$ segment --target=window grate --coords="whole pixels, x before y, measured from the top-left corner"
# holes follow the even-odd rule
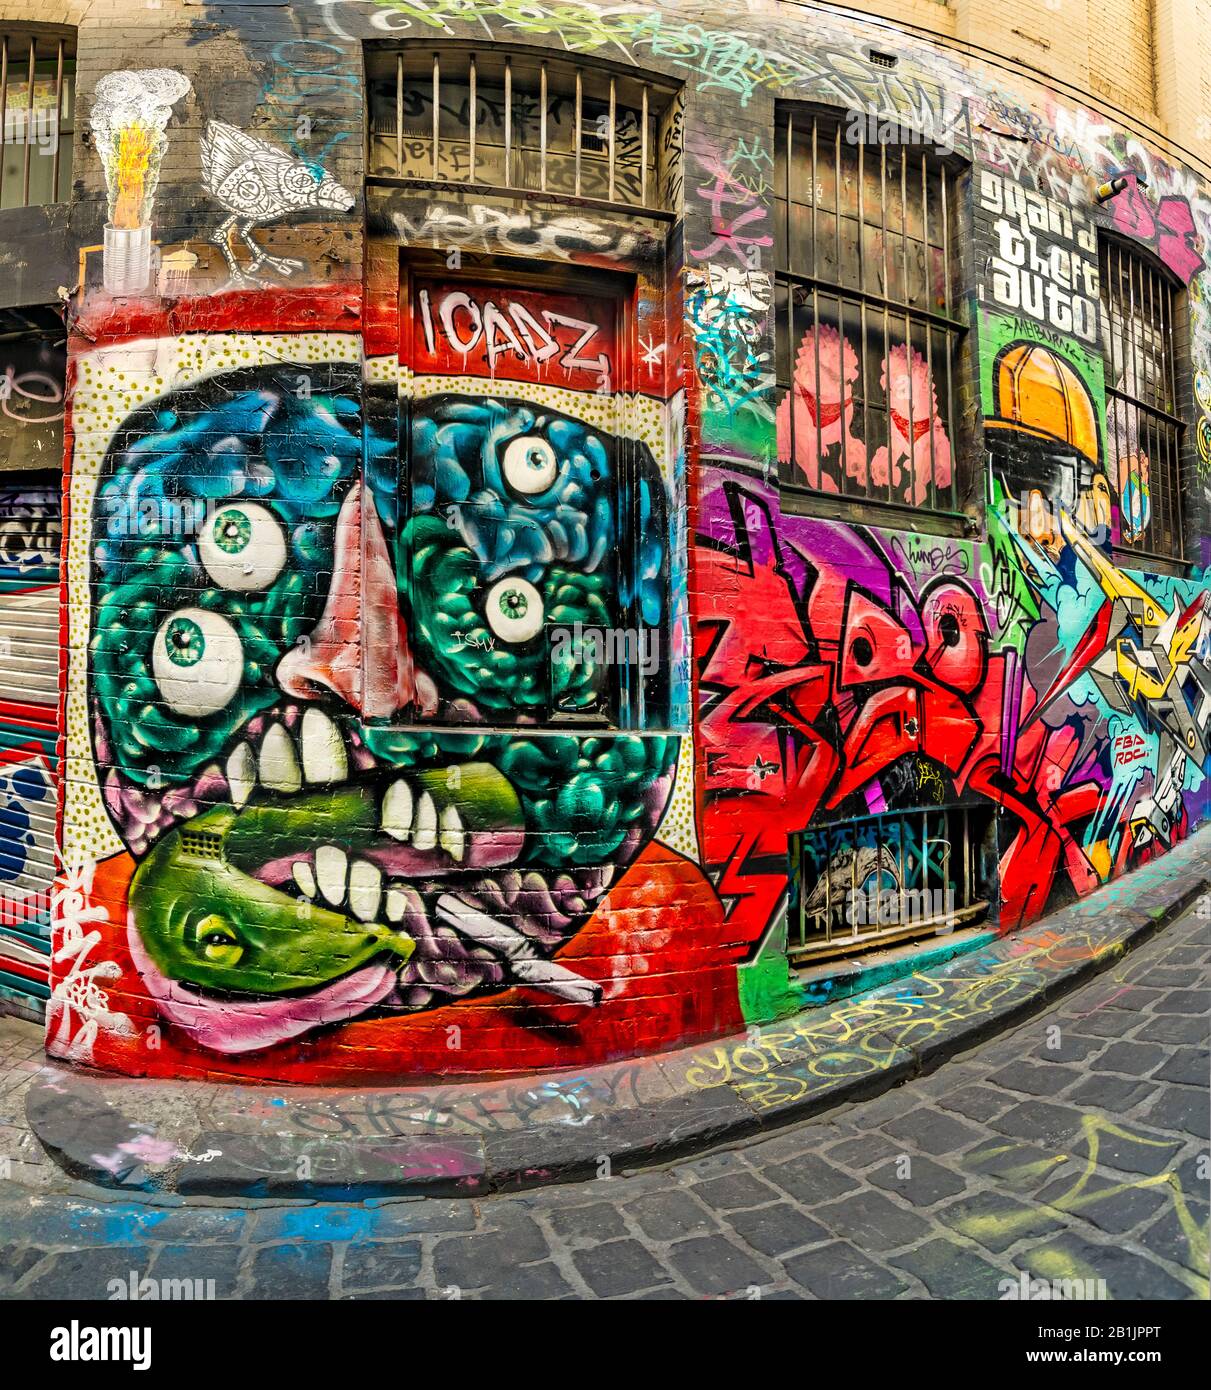
[[[564,62],[491,51],[437,50],[414,51],[372,52],[367,59],[370,82],[370,180],[462,184],[495,191],[536,193],[667,211],[675,182],[672,169],[679,154],[669,136],[677,93],[672,86]]]
[[[64,35],[0,31],[0,129],[3,133],[3,147],[0,162],[0,208],[25,207],[66,201],[71,187],[71,153],[74,115],[75,41]]]
[[[976,814],[963,806],[883,815],[803,831],[792,839],[792,891],[788,922],[788,945],[791,961],[801,963],[866,948],[870,944],[941,933],[974,923],[988,913],[980,874]]]
[[[1180,479],[1180,460],[1183,426],[1178,414],[1174,352],[1174,290],[1168,279],[1156,268],[1119,243],[1103,237],[1099,249],[1107,404],[1106,458],[1112,487],[1119,501],[1118,544],[1128,551],[1157,558],[1181,559],[1184,553]]]
[[[850,122],[796,108],[782,108],[776,136],[776,197],[777,438],[781,480],[786,488],[958,513],[958,452],[954,442],[957,353],[965,327],[950,275],[955,176],[945,162],[916,143],[910,129],[898,145],[850,139]]]

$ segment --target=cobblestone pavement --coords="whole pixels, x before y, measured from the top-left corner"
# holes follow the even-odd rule
[[[0,1135],[11,1158],[12,1181],[0,1184],[0,1293],[26,1298],[104,1298],[111,1279],[213,1279],[218,1298],[698,1298],[707,1297],[996,1299],[1006,1278],[1102,1279],[1115,1300],[1208,1298],[1208,1021],[1211,925],[1193,912],[1058,1005],[895,1091],[797,1125],[777,1136],[660,1169],[484,1200],[401,1199],[362,1204],[191,1202],[167,1206],[106,1199],[29,1153],[19,1099],[40,1055],[36,1031],[10,1021],[0,1028]]]

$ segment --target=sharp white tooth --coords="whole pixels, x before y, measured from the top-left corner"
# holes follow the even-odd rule
[[[404,779],[399,779],[389,787],[383,801],[382,812],[382,830],[398,840],[406,841],[411,833],[413,813],[413,797],[411,789]]]
[[[346,853],[337,846],[325,845],[318,848],[315,855],[315,871],[320,891],[326,900],[335,905],[341,903],[344,897],[348,871],[348,862]]]
[[[413,845],[415,849],[425,851],[435,848],[437,842],[438,820],[435,802],[429,792],[424,792],[417,805]]]
[[[382,874],[375,865],[365,859],[356,859],[351,863],[349,877],[349,903],[354,916],[363,921],[371,921],[377,916],[382,895]]]
[[[440,844],[457,862],[464,858],[466,836],[464,827],[456,807],[448,806],[442,811],[440,819]]]
[[[309,783],[336,783],[348,778],[348,761],[343,738],[336,724],[320,708],[309,706],[302,717],[300,743],[304,776]]]
[[[273,724],[265,736],[260,750],[259,769],[259,781],[270,790],[285,793],[297,792],[301,787],[301,776],[292,738],[281,724]]]
[[[391,888],[387,890],[385,910],[388,921],[397,922],[403,919],[406,906],[405,894],[400,890],[395,888]]]
[[[315,876],[310,863],[304,860],[296,860],[292,866],[293,879],[302,894],[312,900],[316,895],[317,886]]]
[[[233,805],[238,811],[245,805],[256,785],[256,773],[253,755],[250,747],[245,741],[227,759],[226,772]]]

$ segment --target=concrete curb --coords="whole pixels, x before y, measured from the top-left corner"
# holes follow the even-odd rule
[[[26,1093],[27,1122],[45,1149],[69,1175],[112,1190],[208,1197],[265,1197],[337,1200],[409,1195],[479,1196],[649,1166],[783,1126],[840,1105],[877,1095],[1024,1019],[1102,971],[1181,913],[1211,884],[1210,828],[1114,884],[1020,932],[878,989],[699,1047],[586,1069],[480,1083],[373,1089],[295,1088],[123,1079],[49,1063]]]

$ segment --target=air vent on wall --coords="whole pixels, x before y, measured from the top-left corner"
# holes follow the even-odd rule
[[[871,49],[868,53],[869,61],[874,65],[886,68],[894,68],[898,62],[898,58],[894,55],[889,54],[878,50]]]

